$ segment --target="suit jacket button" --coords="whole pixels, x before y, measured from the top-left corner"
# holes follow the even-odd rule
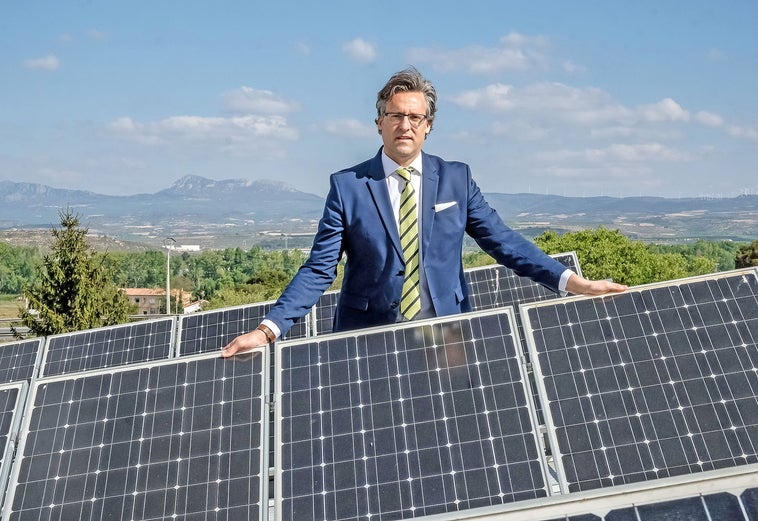
[[[404,276],[405,272],[404,270],[399,270],[401,271],[398,271],[397,275],[400,276]]]
[[[393,309],[397,308],[399,304],[399,302],[397,301],[393,301],[390,306]]]

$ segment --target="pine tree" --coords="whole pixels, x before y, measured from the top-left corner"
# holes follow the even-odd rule
[[[125,294],[112,281],[112,270],[107,267],[104,255],[91,250],[86,240],[88,229],[81,226],[78,215],[74,215],[70,209],[59,212],[60,228],[51,229],[53,240],[50,254],[45,254],[42,265],[38,268],[36,282],[23,290],[29,307],[19,310],[21,321],[33,335],[44,336],[111,325],[128,321],[131,306]]]

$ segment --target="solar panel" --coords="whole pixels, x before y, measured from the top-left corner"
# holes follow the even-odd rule
[[[332,332],[333,328],[334,313],[336,308],[339,295],[339,291],[328,291],[322,295],[311,313],[313,323],[311,336],[315,336]]]
[[[497,264],[463,270],[464,277],[469,287],[469,297],[472,307],[472,311],[480,311],[524,303],[557,298],[558,294],[531,280],[517,275],[510,269]],[[339,291],[331,291],[323,294],[314,308],[310,336],[329,333],[333,330],[334,313],[339,295]],[[550,255],[568,268],[581,275],[578,259],[575,251]]]
[[[277,504],[280,520],[382,520],[415,517],[547,496],[545,466],[535,430],[528,384],[523,371],[511,308],[488,312],[414,322],[277,344],[277,365],[281,374],[277,384]]]
[[[197,354],[211,352],[217,352],[237,336],[250,331],[256,327],[265,316],[273,305],[274,301],[265,302],[189,314],[180,316],[177,350],[178,356]],[[287,339],[305,338],[310,332],[309,320],[306,318],[297,322],[286,335]]]
[[[562,486],[569,491],[585,490],[758,462],[758,271],[749,269],[638,287],[625,293],[605,297],[565,299],[522,306],[521,310],[541,399],[547,417],[548,433]]]
[[[165,359],[171,356],[175,329],[175,317],[151,320],[49,336],[48,335],[44,351],[40,376],[46,377],[120,366],[134,363]]]
[[[42,351],[43,337],[15,342],[0,344],[0,384],[21,381],[29,381],[36,375],[39,365]]]
[[[11,466],[19,424],[22,416],[22,410],[27,391],[28,385],[25,381],[8,384],[0,385],[0,504],[1,504]]]
[[[648,482],[644,482],[593,491],[553,496],[532,501],[483,508],[455,519],[483,521],[714,521],[755,521],[758,517],[758,467],[752,465]]]
[[[501,265],[494,264],[486,266],[464,270],[464,275],[469,287],[469,298],[473,311],[492,309],[507,306],[556,298],[560,295],[530,279],[516,275],[514,271]],[[550,256],[581,276],[578,259],[574,251]]]
[[[257,350],[252,354],[225,359],[212,355],[174,359],[64,377],[40,379],[33,383],[6,504],[4,520],[99,520],[103,519],[142,520],[171,519],[194,520],[267,519],[264,461],[267,420],[267,364],[265,350]]]

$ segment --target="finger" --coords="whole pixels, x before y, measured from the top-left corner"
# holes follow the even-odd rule
[[[236,338],[228,344],[222,348],[221,355],[223,357],[228,357],[232,356],[237,352],[239,348],[238,343]]]

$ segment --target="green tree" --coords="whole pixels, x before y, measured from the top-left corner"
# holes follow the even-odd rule
[[[39,255],[36,248],[24,247],[15,247],[4,243],[0,243],[0,293],[7,294],[20,294],[24,286],[34,281],[35,268],[39,265]]]
[[[738,251],[735,260],[735,268],[755,267],[758,266],[758,239],[749,244],[742,246]]]
[[[127,297],[112,281],[112,272],[105,264],[106,254],[98,254],[91,249],[86,240],[88,229],[81,226],[79,218],[69,209],[59,212],[60,228],[52,228],[53,242],[50,253],[44,256],[42,265],[38,269],[36,282],[23,290],[30,307],[19,311],[22,324],[29,328],[31,334],[41,336],[93,328],[126,322],[132,310]]]
[[[703,257],[688,257],[675,253],[656,254],[645,243],[627,238],[618,231],[600,227],[594,230],[570,232],[560,236],[555,232],[548,230],[535,238],[535,243],[549,254],[575,251],[583,274],[590,279],[611,279],[622,284],[635,285],[662,281],[715,272],[717,262]]]
[[[723,271],[730,270],[735,268],[735,258],[739,249],[745,244],[732,241],[721,241],[711,242],[699,239],[693,243],[677,244],[652,244],[648,246],[654,253],[677,253],[682,255],[695,262],[694,259],[698,257],[704,257],[712,260],[716,262],[718,271]]]

